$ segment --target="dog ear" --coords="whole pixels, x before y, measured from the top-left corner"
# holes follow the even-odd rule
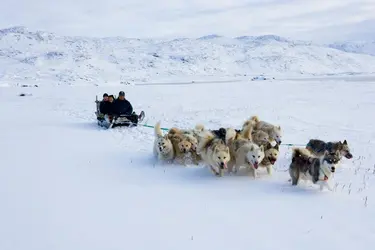
[[[343,143],[345,145],[347,145],[347,141],[345,139]]]
[[[278,130],[281,130],[280,124],[278,127],[277,125]]]

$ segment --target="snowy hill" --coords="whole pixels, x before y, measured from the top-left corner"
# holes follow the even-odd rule
[[[301,41],[295,41],[272,35],[250,37],[246,36],[233,38],[210,35],[195,39],[185,38],[170,40],[142,39],[130,39],[118,37],[100,38],[60,36],[56,34],[39,31],[31,31],[23,27],[14,27],[7,29],[0,30],[0,81],[4,84],[21,84],[26,81],[32,80],[40,83],[57,84],[116,84],[128,81],[146,81],[176,77],[185,77],[192,78],[213,76],[218,77],[232,77],[256,75],[264,73],[272,75],[294,75],[307,74],[316,75],[350,73],[370,73],[375,72],[375,57],[368,55],[354,54]]]
[[[350,41],[346,42],[338,42],[331,44],[328,45],[329,47],[347,52],[353,53],[366,54],[375,56],[375,41]]]

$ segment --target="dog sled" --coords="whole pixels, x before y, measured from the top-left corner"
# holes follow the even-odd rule
[[[103,127],[108,129],[116,127],[132,127],[137,126],[139,122],[142,122],[145,116],[144,110],[143,112],[142,110],[139,116],[138,115],[137,123],[133,121],[130,116],[126,115],[110,115],[104,114],[100,112],[100,105],[101,101],[98,100],[97,95],[95,100],[96,106],[96,110],[95,114],[97,118],[97,122],[98,126]]]

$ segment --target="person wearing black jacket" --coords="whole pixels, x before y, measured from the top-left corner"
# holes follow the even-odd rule
[[[143,120],[144,113],[143,110],[139,116],[133,111],[133,109],[132,104],[127,100],[125,99],[125,95],[124,91],[120,91],[118,97],[114,103],[114,113],[117,115],[124,115],[134,124],[138,124],[139,119]]]
[[[106,107],[106,111],[108,115],[113,115],[115,112],[115,105],[114,100],[115,100],[113,95],[109,95],[108,100],[107,106]]]
[[[125,115],[130,116],[133,112],[133,108],[131,104],[128,100],[125,99],[125,94],[122,90],[121,92],[120,90],[119,95],[115,102],[115,113],[118,115]]]
[[[99,108],[100,113],[103,114],[107,114],[107,108],[109,101],[108,94],[106,93],[103,94],[103,99],[100,103]]]

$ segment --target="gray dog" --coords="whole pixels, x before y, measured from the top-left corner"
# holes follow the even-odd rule
[[[332,191],[332,189],[327,182],[335,171],[335,166],[338,162],[340,158],[339,152],[330,153],[326,150],[321,157],[317,157],[309,152],[307,149],[301,148],[296,148],[293,150],[292,161],[289,167],[289,172],[291,179],[293,185],[297,185],[300,180],[307,180],[320,185],[320,190],[322,190],[324,186]]]
[[[343,155],[345,157],[348,159],[354,158],[350,151],[348,144],[346,140],[344,140],[344,142],[339,141],[337,142],[325,142],[321,140],[315,139],[311,139],[306,146],[306,147],[309,151],[317,156],[323,156],[326,150],[330,153],[339,152],[340,154],[340,161]]]

